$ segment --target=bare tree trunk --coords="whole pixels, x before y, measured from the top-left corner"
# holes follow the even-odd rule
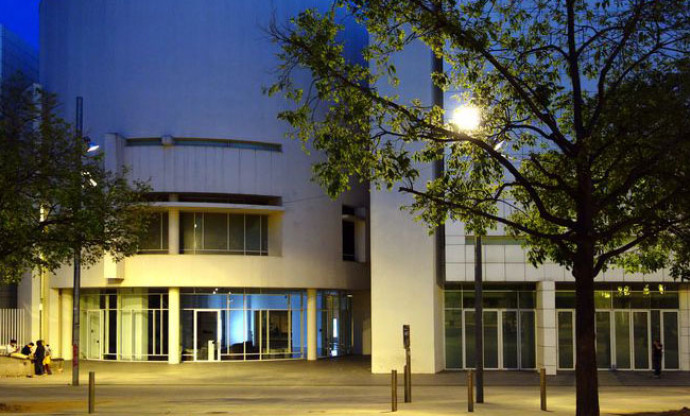
[[[595,346],[595,317],[594,294],[594,251],[592,243],[588,242],[579,245],[576,262],[573,271],[576,281],[576,416],[600,416],[598,392],[598,379]]]

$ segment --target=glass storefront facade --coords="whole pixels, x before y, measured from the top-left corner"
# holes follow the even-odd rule
[[[193,289],[181,292],[182,361],[258,360],[275,359],[299,359],[306,358],[306,291],[256,291],[237,289]]]
[[[352,328],[351,296],[339,291],[319,291],[317,295],[317,355],[320,357],[334,357],[351,354],[352,350]]]
[[[655,338],[663,344],[664,350],[662,368],[671,370],[679,368],[678,335],[679,330],[678,318],[679,298],[676,286],[669,284],[641,284],[598,284],[595,293],[595,319],[597,364],[600,369],[648,370],[652,367],[651,346]],[[556,292],[558,363],[558,368],[563,370],[574,369],[575,363],[575,293],[572,285],[559,285]]]
[[[532,369],[536,367],[536,323],[535,319],[536,297],[534,285],[485,285],[483,291],[483,329],[484,367],[488,369]],[[474,288],[472,284],[462,284],[458,285],[447,285],[444,292],[446,368],[451,369],[473,368],[475,364],[475,333]]]
[[[182,289],[180,295],[180,332],[182,348],[182,361],[207,361],[307,359],[307,292],[303,290],[274,290],[217,288],[213,289]],[[168,361],[168,289],[128,289],[84,290],[81,297],[80,358],[92,360],[147,361]],[[350,296],[341,291],[317,291],[316,310],[317,356],[322,357],[334,357],[349,354],[352,350],[352,319]]]
[[[168,290],[138,289],[113,289],[96,291],[84,290],[80,300],[80,355],[82,359],[97,360],[145,361],[168,361]]]

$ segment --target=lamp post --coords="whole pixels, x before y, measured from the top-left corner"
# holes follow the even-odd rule
[[[484,366],[483,353],[483,309],[482,272],[483,268],[482,261],[482,242],[481,235],[475,234],[474,244],[475,252],[474,295],[475,322],[475,351],[476,403],[484,403],[483,380],[483,370]],[[456,108],[453,112],[451,118],[451,125],[455,128],[461,131],[474,131],[479,127],[481,120],[481,113],[478,107],[464,105]]]
[[[81,261],[81,241],[75,242],[73,262],[73,308],[72,331],[72,386],[79,386],[79,354],[80,332],[80,297]],[[82,144],[78,141],[82,139],[83,129],[83,97],[76,97],[76,123],[75,121],[76,137],[75,146],[79,149]],[[77,170],[77,174],[81,176],[81,150],[75,153],[75,166]],[[76,212],[81,211],[81,181],[78,188],[80,193],[79,200],[76,204]]]
[[[80,335],[80,294],[82,237],[79,233],[75,242],[73,260],[73,309],[72,332],[72,386],[79,386],[79,357]],[[91,145],[88,138],[83,137],[83,97],[76,97],[76,118],[75,127],[76,133],[75,148],[75,159],[76,177],[81,179],[82,171],[82,146],[87,145],[87,153],[98,151],[99,145]],[[81,180],[79,180],[78,187],[79,196],[74,208],[76,214],[83,210],[82,203],[82,187]]]

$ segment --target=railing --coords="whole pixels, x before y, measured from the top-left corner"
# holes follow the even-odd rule
[[[25,322],[25,317],[24,310],[20,309],[0,309],[0,345],[7,345],[11,339],[15,339],[18,341],[18,345],[22,345],[26,342],[28,342],[28,334],[26,333]]]

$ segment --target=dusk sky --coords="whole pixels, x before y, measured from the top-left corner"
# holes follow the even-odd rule
[[[0,0],[0,24],[17,34],[38,49],[38,35],[39,33],[38,12],[40,0]]]

